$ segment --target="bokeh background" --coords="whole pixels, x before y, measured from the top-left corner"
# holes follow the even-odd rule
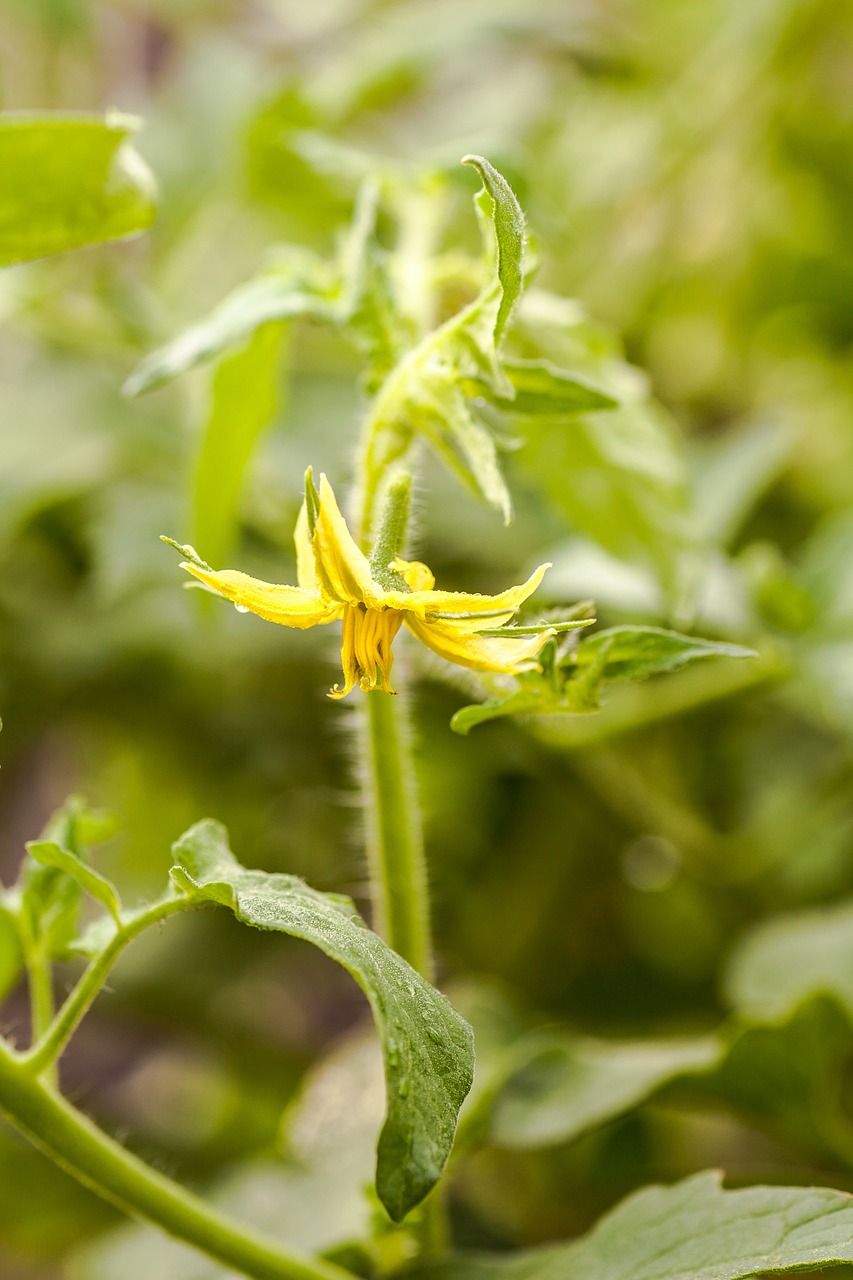
[[[469,150],[487,155],[513,181],[538,245],[541,285],[576,299],[648,374],[688,478],[691,522],[710,549],[695,623],[704,633],[757,645],[764,657],[747,677],[717,664],[614,695],[602,715],[539,725],[502,721],[460,738],[447,725],[466,694],[429,668],[414,698],[442,980],[481,979],[529,1016],[603,1035],[709,1031],[726,1015],[719,980],[734,941],[755,921],[795,906],[832,901],[853,890],[853,233],[853,10],[830,0],[249,0],[3,1],[0,11],[0,107],[137,111],[146,123],[137,145],[161,181],[162,214],[144,239],[6,271],[0,280],[0,759],[0,879],[13,881],[24,846],[69,792],[117,813],[121,829],[99,861],[131,900],[160,891],[174,838],[203,814],[225,821],[241,860],[364,898],[350,713],[324,699],[335,672],[334,643],[197,605],[157,535],[190,536],[193,480],[211,381],[203,370],[135,401],[120,386],[144,354],[205,312],[260,264],[270,244],[295,241],[330,254],[353,205],[355,155],[446,173]],[[274,1145],[282,1110],[309,1064],[366,1015],[351,982],[310,949],[200,914],[134,946],[73,1046],[64,1075],[71,1094],[155,1163],[201,1187]],[[853,1188],[853,1163],[838,1151],[773,1134],[730,1109],[647,1109],[570,1147],[535,1153],[485,1151],[461,1175],[454,1208],[461,1237],[482,1243],[529,1242],[578,1230],[634,1184],[720,1163],[737,1180],[814,1181]],[[518,516],[510,528],[432,465],[422,486],[420,553],[447,587],[498,587],[543,558],[553,559],[552,599],[596,596],[602,621],[672,624],[654,512],[623,538],[617,503],[579,518],[560,472],[524,448],[507,460]],[[330,331],[295,323],[278,377],[274,417],[255,454],[240,499],[237,562],[281,581],[293,573],[290,536],[308,463],[346,484],[364,401],[353,351]],[[79,1247],[116,1217],[0,1129],[0,1273],[9,1280],[60,1280]],[[470,172],[449,181],[448,244],[476,248]],[[26,999],[14,990],[1,1011],[4,1029],[26,1040]],[[640,464],[627,482],[625,510],[643,479]]]

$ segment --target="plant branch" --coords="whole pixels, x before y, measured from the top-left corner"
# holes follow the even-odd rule
[[[203,1201],[138,1160],[41,1081],[22,1068],[19,1056],[0,1038],[0,1113],[62,1168],[106,1200],[133,1217],[147,1219],[171,1235],[191,1245],[227,1267],[256,1280],[352,1280],[350,1273],[331,1263],[307,1258],[283,1249],[278,1243],[233,1223]]]
[[[160,902],[141,910],[125,922],[102,951],[93,958],[55,1017],[41,1026],[39,1036],[29,1051],[19,1055],[17,1060],[31,1074],[37,1076],[49,1071],[58,1059],[102,987],[113,964],[128,943],[145,929],[173,914],[198,906],[185,899],[176,898]]]
[[[406,701],[377,690],[364,695],[366,778],[366,806],[369,820],[368,851],[376,929],[391,947],[429,980],[433,967],[428,884]]]

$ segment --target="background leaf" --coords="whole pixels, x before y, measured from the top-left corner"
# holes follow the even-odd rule
[[[0,171],[5,175],[0,194],[0,265],[9,265],[79,247],[127,237],[142,232],[152,223],[156,212],[156,186],[150,170],[128,141],[137,128],[137,120],[111,111],[106,116],[18,114],[0,115]]]
[[[709,1069],[721,1055],[722,1043],[713,1039],[606,1042],[568,1036],[543,1036],[539,1049],[531,1052],[529,1061],[512,1074],[496,1099],[489,1133],[496,1144],[520,1148],[568,1142],[634,1108],[666,1084],[687,1074]]]

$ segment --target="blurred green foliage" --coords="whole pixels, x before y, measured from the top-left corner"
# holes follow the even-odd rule
[[[363,894],[346,711],[325,702],[335,651],[179,591],[164,529],[274,581],[294,580],[290,540],[306,465],[341,475],[363,407],[359,362],[336,330],[308,318],[256,330],[251,342],[141,399],[124,399],[119,388],[141,361],[263,270],[305,271],[308,251],[337,262],[364,175],[393,174],[397,225],[448,255],[448,279],[458,280],[457,246],[478,252],[464,152],[487,154],[511,180],[526,212],[540,264],[514,332],[555,364],[619,387],[632,404],[580,422],[499,420],[516,517],[511,527],[429,462],[420,514],[420,552],[446,587],[499,588],[537,560],[552,559],[548,602],[594,598],[604,627],[641,622],[759,648],[760,663],[700,663],[661,682],[611,687],[598,714],[487,725],[463,739],[447,727],[471,686],[429,666],[416,700],[437,932],[446,976],[478,974],[504,991],[475,1022],[480,1043],[558,1021],[577,1037],[709,1034],[727,1015],[727,1056],[702,1077],[656,1083],[640,1107],[566,1144],[526,1150],[487,1144],[461,1163],[453,1190],[457,1234],[468,1244],[527,1243],[580,1230],[628,1189],[720,1163],[732,1179],[853,1185],[850,1012],[817,963],[789,1002],[774,984],[794,943],[769,956],[766,972],[738,961],[723,996],[720,977],[736,939],[763,918],[853,891],[853,437],[851,197],[853,12],[828,0],[571,0],[262,3],[8,0],[0,17],[0,106],[11,108],[122,109],[147,121],[135,144],[161,181],[161,217],[143,240],[6,270],[0,278],[0,370],[5,404],[0,465],[1,880],[12,883],[23,848],[69,791],[120,813],[125,828],[98,861],[131,898],[159,892],[173,839],[205,812],[225,821],[244,864],[305,875],[319,888]],[[67,1087],[146,1155],[204,1187],[237,1162],[275,1150],[281,1112],[309,1061],[365,1013],[344,977],[298,944],[243,933],[218,916],[177,922],[127,955],[64,1066]],[[67,1275],[71,1253],[111,1215],[1,1132],[0,1271],[13,1278]],[[0,916],[0,990],[19,963]],[[25,1026],[24,995],[13,991],[3,1011],[5,1028]],[[227,464],[211,444],[234,421]],[[301,245],[299,258],[268,256],[269,245]],[[392,213],[379,209],[378,237],[392,236]]]

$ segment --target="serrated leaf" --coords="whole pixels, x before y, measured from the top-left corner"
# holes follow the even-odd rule
[[[618,400],[583,377],[558,368],[546,360],[512,360],[502,359],[502,368],[515,394],[511,397],[496,394],[485,380],[471,380],[465,389],[471,394],[483,396],[504,412],[522,416],[571,416],[582,412],[613,409],[619,405]]]
[[[478,724],[508,715],[578,714],[598,710],[601,704],[601,692],[608,682],[619,680],[644,680],[651,676],[672,673],[697,660],[716,657],[755,658],[755,652],[742,646],[687,636],[659,628],[640,626],[621,626],[600,631],[583,639],[566,653],[556,670],[548,663],[548,645],[543,650],[539,659],[545,669],[541,673],[529,672],[517,678],[515,688],[500,696],[461,708],[450,721],[454,731],[465,734]]]
[[[366,993],[377,1023],[384,1057],[386,1085],[386,1119],[377,1145],[377,1191],[390,1216],[397,1222],[427,1194],[442,1172],[452,1144],[458,1111],[470,1087],[473,1073],[473,1047],[470,1029],[440,994],[362,923],[348,899],[317,892],[296,877],[245,870],[233,858],[223,826],[208,819],[191,828],[173,847],[179,864],[171,871],[177,886],[192,899],[217,902],[229,908],[243,922],[261,928],[277,930],[310,941],[349,971]]]
[[[753,650],[731,643],[707,640],[655,627],[626,625],[603,630],[585,638],[565,659],[565,665],[582,671],[597,664],[603,652],[606,657],[602,673],[606,680],[642,680],[652,676],[675,671],[696,660],[715,657],[752,658],[759,656]]]
[[[4,174],[0,191],[0,265],[9,265],[80,247],[137,235],[151,225],[156,213],[156,182],[147,166],[128,141],[138,127],[137,119],[110,111],[105,116],[66,114],[11,114],[0,116],[0,173]]]
[[[44,867],[51,867],[63,872],[72,877],[92,897],[104,906],[116,922],[120,923],[121,903],[117,890],[111,882],[86,863],[75,853],[54,841],[36,841],[27,843],[27,850],[34,859]]]
[[[805,999],[820,994],[833,996],[853,1016],[853,902],[777,917],[759,925],[746,936],[731,957],[725,982],[726,994],[733,1007],[743,1016],[758,1022],[772,1022],[787,1016]]]
[[[525,235],[525,219],[517,199],[510,185],[488,160],[479,155],[466,155],[461,162],[477,168],[484,186],[475,198],[483,223],[493,228],[495,266],[500,299],[493,327],[494,346],[498,348],[524,287],[523,262]]]
[[[652,1186],[635,1193],[606,1215],[589,1234],[578,1241],[510,1255],[462,1257],[415,1272],[425,1280],[586,1280],[740,1280],[744,1277],[853,1262],[853,1198],[841,1192],[819,1188],[752,1187],[746,1190],[724,1191],[718,1172],[704,1172],[668,1187]]]
[[[465,483],[502,514],[505,525],[510,522],[512,515],[511,498],[501,471],[494,437],[483,422],[470,411],[465,399],[456,386],[449,383],[445,386],[435,388],[436,394],[429,402],[424,402],[425,413],[421,420],[423,431],[436,450]]]
[[[124,394],[135,396],[149,390],[234,346],[245,344],[257,329],[272,322],[307,316],[322,320],[332,319],[335,313],[334,276],[322,262],[309,252],[295,250],[277,264],[233,291],[205,319],[189,328],[171,342],[148,355],[124,383]]]
[[[242,348],[223,357],[217,365],[211,381],[209,406],[194,477],[193,510],[193,538],[216,564],[227,563],[235,546],[239,521],[239,506],[244,477],[259,438],[277,414],[281,399],[281,367],[285,325],[271,322],[256,329]]]
[[[496,1099],[491,1124],[491,1138],[497,1145],[525,1148],[568,1142],[634,1108],[663,1086],[684,1075],[710,1068],[719,1058],[723,1049],[719,1041],[710,1037],[672,1040],[603,1041],[557,1034],[540,1037],[540,1045],[521,1068],[513,1073]]]

